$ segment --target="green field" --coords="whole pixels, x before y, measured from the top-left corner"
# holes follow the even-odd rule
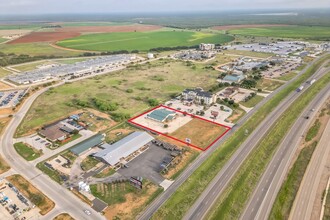
[[[0,51],[7,54],[13,53],[18,55],[21,54],[27,54],[31,56],[55,56],[68,57],[77,56],[81,54],[80,52],[76,52],[59,49],[51,47],[48,43],[24,43],[20,44],[0,44]]]
[[[0,78],[4,77],[12,73],[0,67]]]
[[[22,156],[22,157],[28,161],[34,160],[35,159],[41,156],[41,153],[38,151],[32,148],[21,142],[14,144],[14,147],[18,154]]]
[[[57,23],[63,27],[74,27],[91,26],[113,26],[126,25],[130,25],[134,23],[128,22],[67,22],[63,23]]]
[[[306,39],[313,40],[329,40],[330,38],[330,27],[310,26],[284,26],[283,27],[279,27],[257,28],[246,28],[234,30],[229,31],[230,34],[245,35],[249,36],[266,37],[292,38]]]
[[[7,41],[8,41],[8,39],[2,38],[0,36],[0,43]]]
[[[246,107],[251,108],[252,108],[256,105],[263,100],[264,97],[257,95],[255,96],[249,100],[245,102],[244,101],[239,104],[241,104]]]
[[[245,123],[220,147],[193,173],[160,208],[154,215],[152,219],[181,219],[185,213],[193,204],[206,187],[221,169],[235,151],[247,138],[245,131],[247,130],[251,133],[264,119],[290,92],[294,91],[297,87],[311,76],[330,56],[321,59],[311,67],[302,75],[296,80],[277,94],[269,101],[265,104]]]
[[[152,48],[163,47],[188,46],[193,46],[202,43],[218,43],[220,44],[232,41],[234,38],[228,35],[199,32],[179,31],[152,31],[150,32],[140,32],[118,33],[89,34],[61,41],[57,43],[59,46],[76,49],[98,51],[137,50],[146,51]]]
[[[258,81],[256,88],[259,89],[270,91],[274,91],[275,90],[284,84],[285,83],[281,82],[275,80],[267,79],[262,79]]]
[[[150,98],[156,99],[161,102],[169,100],[171,95],[181,93],[185,88],[198,87],[202,87],[207,90],[216,83],[218,72],[212,69],[203,69],[204,65],[200,64],[189,66],[184,62],[168,60],[160,60],[151,63],[132,67],[105,75],[70,83],[64,85],[50,90],[39,97],[34,103],[17,131],[18,136],[24,134],[32,129],[66,116],[69,116],[70,112],[77,110],[77,106],[72,106],[72,101],[78,99],[87,102],[96,97],[102,100],[114,103],[118,103],[118,109],[113,112],[128,114],[132,116],[140,112],[141,113],[150,107],[146,100]]]

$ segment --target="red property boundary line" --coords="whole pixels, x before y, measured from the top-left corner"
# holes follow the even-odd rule
[[[226,134],[231,128],[231,127],[212,121],[195,115],[185,112],[162,105],[160,105],[155,107],[128,120],[128,122],[132,124],[142,128],[166,137],[187,145],[192,147],[198,150],[204,151],[208,150],[211,146]],[[148,127],[135,122],[134,121],[135,119],[140,117],[154,110],[158,109],[159,108],[165,108],[173,111],[178,112],[182,114],[189,115],[190,117],[199,119],[210,123],[215,124],[222,127],[226,128],[226,131],[219,136],[210,144],[205,148],[201,148],[195,145],[191,144],[187,144],[186,142],[174,137],[155,130]]]

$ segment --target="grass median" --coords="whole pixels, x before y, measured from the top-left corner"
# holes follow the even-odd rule
[[[238,219],[257,184],[272,157],[280,143],[304,109],[315,97],[330,81],[330,75],[327,74],[310,87],[310,88],[291,105],[267,133],[267,134],[257,146],[245,161],[230,183],[229,186],[220,197],[216,203],[210,216],[211,219]]]
[[[247,130],[251,133],[266,117],[287,95],[298,87],[320,68],[320,66],[330,57],[329,55],[320,59],[314,64],[303,74],[297,79],[291,83],[277,94],[265,104],[245,123],[219,148],[213,152],[213,154],[189,177],[153,216],[153,219],[175,219],[182,218],[184,215],[224,165],[238,148],[246,139],[245,131]]]

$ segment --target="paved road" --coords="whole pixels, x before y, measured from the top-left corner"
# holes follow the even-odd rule
[[[43,219],[51,219],[50,216],[54,216],[62,212],[66,212],[76,219],[104,219],[104,217],[90,208],[91,207],[83,202],[72,193],[65,188],[53,181],[48,176],[44,174],[31,164],[18,155],[13,146],[13,137],[16,129],[24,117],[26,113],[36,98],[47,89],[43,89],[33,94],[33,95],[28,98],[17,113],[16,113],[6,129],[0,141],[1,145],[0,152],[4,157],[14,171],[20,174],[30,181],[34,185],[56,203],[56,207],[54,209],[50,214],[43,217]],[[92,216],[87,216],[83,211],[84,209],[88,209],[92,212]]]
[[[155,199],[139,217],[139,219],[150,219],[151,217],[161,206],[189,177],[217,148],[239,128],[241,124],[242,124],[252,115],[263,105],[276,94],[283,89],[289,85],[285,84],[264,99],[252,110],[239,120],[236,126],[232,129],[222,138],[215,143],[206,151],[200,154],[182,173],[168,189]],[[298,76],[302,74],[312,65],[316,62],[324,56],[322,56],[311,63],[304,68],[298,75]],[[231,161],[229,161],[224,167],[223,169],[230,169],[230,172],[233,172],[233,168],[230,168]],[[264,121],[261,125],[267,129],[270,124]],[[242,152],[243,150],[241,146],[237,151],[238,152],[247,153],[247,151]],[[290,82],[296,79],[294,78],[288,82]],[[244,159],[242,158],[238,158],[239,160]],[[272,118],[269,115],[268,118]],[[205,205],[208,206],[208,204]]]
[[[312,119],[318,112],[312,112],[311,109],[319,109],[330,95],[330,84],[325,88],[324,88],[306,108],[292,127],[282,142],[265,171],[259,182],[242,215],[241,219],[247,220],[251,219],[255,220],[260,219],[260,220],[267,219],[269,215],[277,195],[290,167],[290,164],[297,149],[312,120],[306,120],[304,116],[309,115]],[[299,220],[303,218],[295,218]]]
[[[196,201],[186,214],[184,218],[189,220],[194,219],[198,220],[204,218],[212,206],[223,191],[228,185],[228,184],[250,153],[269,130],[271,127],[286,110],[303,92],[298,92],[294,91],[279,104],[253,132],[234,154],[231,158],[223,168],[212,181],[201,195]],[[317,79],[322,76],[329,70],[322,67],[308,80]],[[305,84],[305,91],[309,86],[309,84]]]
[[[297,195],[294,202],[293,206],[291,210],[289,219],[294,219],[307,220],[311,219],[311,217],[315,200],[317,194],[317,190],[321,179],[323,169],[329,154],[330,150],[330,121],[329,121],[319,142],[314,152],[310,162],[304,176]]]

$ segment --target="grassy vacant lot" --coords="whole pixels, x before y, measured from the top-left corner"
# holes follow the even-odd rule
[[[10,167],[5,161],[1,155],[0,156],[0,174],[4,173],[10,169]]]
[[[59,215],[54,218],[53,220],[74,220],[74,218],[72,218],[69,214],[65,213],[63,213]]]
[[[41,152],[40,152],[29,146],[21,142],[14,144],[14,147],[18,154],[24,158],[25,160],[30,161],[31,161],[41,156]]]
[[[131,67],[125,70],[115,72],[105,75],[66,84],[48,91],[39,97],[34,103],[21,124],[18,129],[17,134],[21,135],[32,129],[63,117],[78,109],[72,103],[73,100],[89,101],[93,98],[97,97],[99,99],[118,104],[118,109],[113,113],[123,113],[133,115],[142,112],[150,107],[146,100],[150,98],[156,99],[161,102],[169,100],[171,95],[181,93],[182,90],[189,87],[202,87],[207,90],[214,84],[219,72],[212,69],[203,69],[204,65],[199,65],[187,66],[186,62],[161,60],[153,63]]]
[[[252,108],[256,105],[263,100],[264,97],[257,95],[255,96],[249,100],[245,102],[244,101],[240,103],[244,106],[250,108]]]
[[[295,71],[293,71],[289,73],[279,77],[277,79],[281,80],[288,81],[295,77],[296,75],[297,77],[297,72]]]
[[[178,129],[174,132],[170,134],[170,135],[183,141],[185,141],[186,138],[190,138],[192,140],[192,144],[203,149],[204,149],[209,145],[218,137],[226,131],[226,128],[223,127],[203,120],[194,118],[189,122]],[[188,117],[190,116],[185,116]]]
[[[228,35],[199,32],[177,31],[153,31],[149,32],[139,32],[117,33],[112,33],[92,34],[84,35],[74,38],[64,40],[57,43],[57,45],[64,47],[83,50],[101,51],[132,50],[137,50],[146,51],[152,48],[163,47],[188,46],[197,45],[201,43],[217,43],[221,44],[232,41],[234,38]]]
[[[30,71],[35,69],[38,67],[36,66],[44,65],[53,64],[53,62],[49,61],[36,61],[38,62],[33,62],[25,64],[23,64],[12,67],[13,68],[22,72],[26,71]]]
[[[87,171],[91,169],[97,165],[100,161],[92,157],[89,156],[87,157],[81,162],[81,166],[82,170]]]
[[[308,39],[313,40],[324,40],[329,39],[330,33],[330,27],[310,26],[284,26],[283,27],[279,27],[257,28],[246,28],[234,30],[230,30],[229,33],[233,34],[244,35],[264,37],[268,37],[291,38]],[[317,33],[317,35],[314,34]]]
[[[211,219],[238,219],[244,208],[244,207],[263,173],[277,148],[291,127],[304,109],[313,99],[319,92],[322,89],[330,82],[330,75],[328,74],[323,77],[309,88],[309,89],[292,104],[280,118],[277,122],[266,135],[244,162],[239,170],[229,184],[229,186],[221,196],[220,196],[211,213],[210,212]]]
[[[55,203],[51,200],[45,195],[24,178],[20,175],[16,174],[5,178],[11,183],[25,196],[40,209],[40,214],[43,215],[47,214],[49,212],[55,207]]]
[[[21,54],[27,54],[31,56],[43,56],[41,55],[49,56],[53,55],[54,56],[59,56],[68,57],[77,56],[81,54],[80,52],[76,52],[65,50],[55,48],[51,47],[48,43],[24,43],[20,44],[0,44],[0,51],[7,54],[13,53],[18,55]]]
[[[106,168],[99,173],[93,176],[96,178],[104,178],[112,175],[117,172],[113,169],[114,168],[108,167]]]
[[[2,68],[0,68],[0,78],[2,78],[10,74],[12,73]]]
[[[275,90],[284,84],[284,83],[277,81],[269,79],[264,79],[264,78],[260,80],[259,80],[256,87],[258,89],[266,90],[270,91],[274,91]]]
[[[110,205],[105,211],[105,217],[108,219],[135,219],[138,213],[140,213],[146,205],[150,203],[158,194],[162,192],[162,188],[159,188],[152,183],[144,180],[142,190],[137,189],[131,185],[127,182],[120,183],[91,185],[91,190],[92,194]]]
[[[245,130],[252,132],[264,119],[288,94],[296,89],[300,84],[308,79],[330,56],[328,56],[323,58],[316,63],[297,79],[291,83],[277,94],[269,101],[264,105],[227,140],[221,147],[214,151],[212,155],[190,176],[188,180],[183,183],[177,190],[162,206],[154,215],[152,219],[175,219],[182,218],[185,213],[203,191],[205,188],[221,169],[230,158],[235,151],[246,139]]]

